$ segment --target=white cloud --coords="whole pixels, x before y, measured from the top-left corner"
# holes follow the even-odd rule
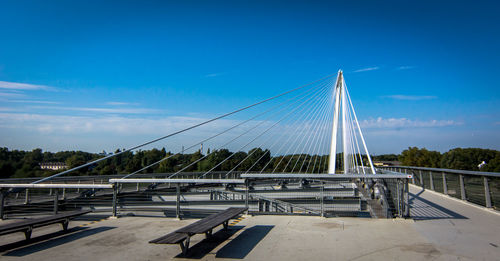
[[[439,97],[435,96],[424,96],[406,95],[386,95],[388,96],[383,96],[381,97],[388,98],[399,100],[415,100],[413,101],[420,100],[427,100],[436,99]]]
[[[160,110],[143,108],[108,108],[86,107],[69,107],[47,106],[32,106],[31,108],[39,109],[58,110],[68,110],[72,111],[91,112],[101,113],[120,114],[143,114],[158,113],[162,112]]]
[[[5,98],[16,98],[25,97],[27,96],[22,93],[16,92],[0,92],[0,97]]]
[[[395,69],[397,70],[406,70],[415,68],[415,66],[400,66]]]
[[[7,102],[16,103],[25,103],[42,104],[60,104],[60,102],[49,101],[37,100],[6,100]]]
[[[220,76],[226,74],[223,72],[219,73],[213,73],[205,75],[205,77],[209,78],[214,77]]]
[[[107,105],[119,106],[130,105],[139,105],[139,103],[135,103],[123,102],[109,101],[111,102],[106,102]]]
[[[51,91],[55,90],[55,88],[43,85],[39,85],[23,83],[12,82],[0,81],[0,89],[19,90],[51,90]]]
[[[371,67],[359,69],[354,71],[354,73],[363,72],[377,70],[379,69],[378,65],[377,67]]]
[[[405,118],[385,118],[379,117],[375,119],[370,119],[361,121],[360,124],[361,128],[403,128],[418,127],[422,128],[429,127],[440,127],[462,125],[462,122],[457,122],[453,120],[429,120],[427,121],[413,120]]]

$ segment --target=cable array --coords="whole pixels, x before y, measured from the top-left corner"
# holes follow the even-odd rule
[[[34,182],[39,183],[83,168],[92,166],[100,162],[117,156],[126,152],[135,151],[148,145],[156,144],[160,141],[186,135],[188,141],[196,141],[185,147],[147,164],[124,176],[125,178],[145,172],[157,171],[177,158],[183,157],[184,161],[174,166],[168,178],[173,178],[184,172],[195,171],[200,173],[199,178],[204,178],[215,171],[224,171],[226,177],[235,172],[256,173],[335,173],[337,139],[332,139],[332,135],[337,135],[337,128],[342,126],[343,155],[341,162],[345,173],[374,173],[374,169],[346,86],[340,71],[335,82],[332,74],[321,79],[230,112],[129,148]],[[211,152],[200,150],[191,154],[185,153],[205,144],[211,144]],[[366,162],[360,149],[360,143],[362,144],[369,162]],[[222,128],[221,119],[228,119],[231,124]],[[339,120],[338,115],[342,116],[342,124],[337,124]],[[191,159],[185,160],[186,155],[191,155]],[[193,135],[196,130],[202,130]],[[367,164],[372,169],[366,169]],[[331,167],[333,160],[333,172]],[[193,137],[197,137],[197,142]]]

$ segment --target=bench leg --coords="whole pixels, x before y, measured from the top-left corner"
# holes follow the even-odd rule
[[[228,228],[228,222],[230,221],[227,221],[223,223],[224,230],[227,230]]]
[[[30,227],[28,229],[24,231],[25,236],[26,240],[29,240],[31,238],[32,230],[34,228]]]
[[[207,239],[211,237],[212,235],[212,230],[210,230],[206,232],[205,233]]]
[[[63,230],[66,231],[68,228],[69,223],[69,219],[64,220],[66,221],[61,222]]]
[[[187,251],[189,247],[190,241],[190,237],[186,237],[188,238],[184,241],[182,241],[181,240],[180,245],[182,252],[182,254],[185,256],[187,253]]]

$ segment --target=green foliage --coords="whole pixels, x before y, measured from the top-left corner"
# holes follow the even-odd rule
[[[436,151],[430,151],[424,148],[420,149],[416,147],[411,147],[403,151],[399,157],[399,161],[401,161],[402,165],[409,166],[426,167],[430,167],[439,168],[441,159],[441,153]]]
[[[467,170],[476,170],[497,172],[500,171],[500,151],[491,150],[487,149],[473,148],[455,148],[443,154],[441,162],[441,166],[445,166],[445,168]],[[479,169],[478,166],[484,160],[486,164],[483,168]]]
[[[329,155],[311,155],[303,154],[271,156],[271,152],[266,149],[254,148],[247,152],[242,151],[232,152],[226,149],[213,150],[204,155],[200,151],[190,154],[173,154],[164,149],[141,150],[133,152],[126,152],[85,168],[75,171],[70,175],[105,175],[129,173],[145,168],[141,173],[170,173],[180,171],[225,171],[282,172],[293,172],[324,173],[328,168]],[[436,151],[430,151],[424,148],[410,147],[399,155],[391,154],[380,155],[372,157],[374,161],[395,161],[399,159],[403,165],[470,170],[479,170],[478,166],[483,160],[487,163],[480,171],[500,172],[500,151],[474,148],[457,148],[442,154]],[[0,178],[10,178],[41,177],[53,175],[59,171],[41,170],[39,164],[45,162],[64,162],[71,168],[107,156],[105,152],[98,154],[79,151],[44,152],[40,149],[35,149],[31,151],[10,150],[7,148],[0,148]],[[336,156],[336,169],[340,171],[343,167],[342,161],[343,154],[339,152]],[[366,155],[362,155],[363,165],[368,166],[368,161]],[[153,165],[157,160],[162,162]],[[115,154],[121,151],[116,149]]]

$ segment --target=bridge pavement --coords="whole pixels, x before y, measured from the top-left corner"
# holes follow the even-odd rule
[[[410,188],[411,215],[415,221],[414,226],[417,232],[443,252],[452,253],[458,257],[467,257],[478,260],[500,260],[500,212],[487,210],[482,207],[477,206],[428,190],[423,190],[419,187],[411,185]]]
[[[411,186],[413,213],[414,220],[394,219],[342,218],[327,218],[300,216],[248,216],[232,226],[231,233],[215,233],[213,239],[197,244],[205,239],[198,235],[192,238],[192,254],[187,258],[178,257],[180,251],[178,245],[151,245],[148,241],[195,221],[149,216],[134,217],[128,216],[117,219],[103,219],[99,216],[86,216],[70,224],[71,230],[65,234],[59,232],[59,226],[51,226],[34,230],[34,240],[29,243],[12,243],[23,239],[22,233],[0,237],[0,250],[1,260],[169,260],[220,260],[236,259],[254,260],[497,260],[500,255],[500,215]],[[53,233],[48,237],[44,237],[45,233]]]

